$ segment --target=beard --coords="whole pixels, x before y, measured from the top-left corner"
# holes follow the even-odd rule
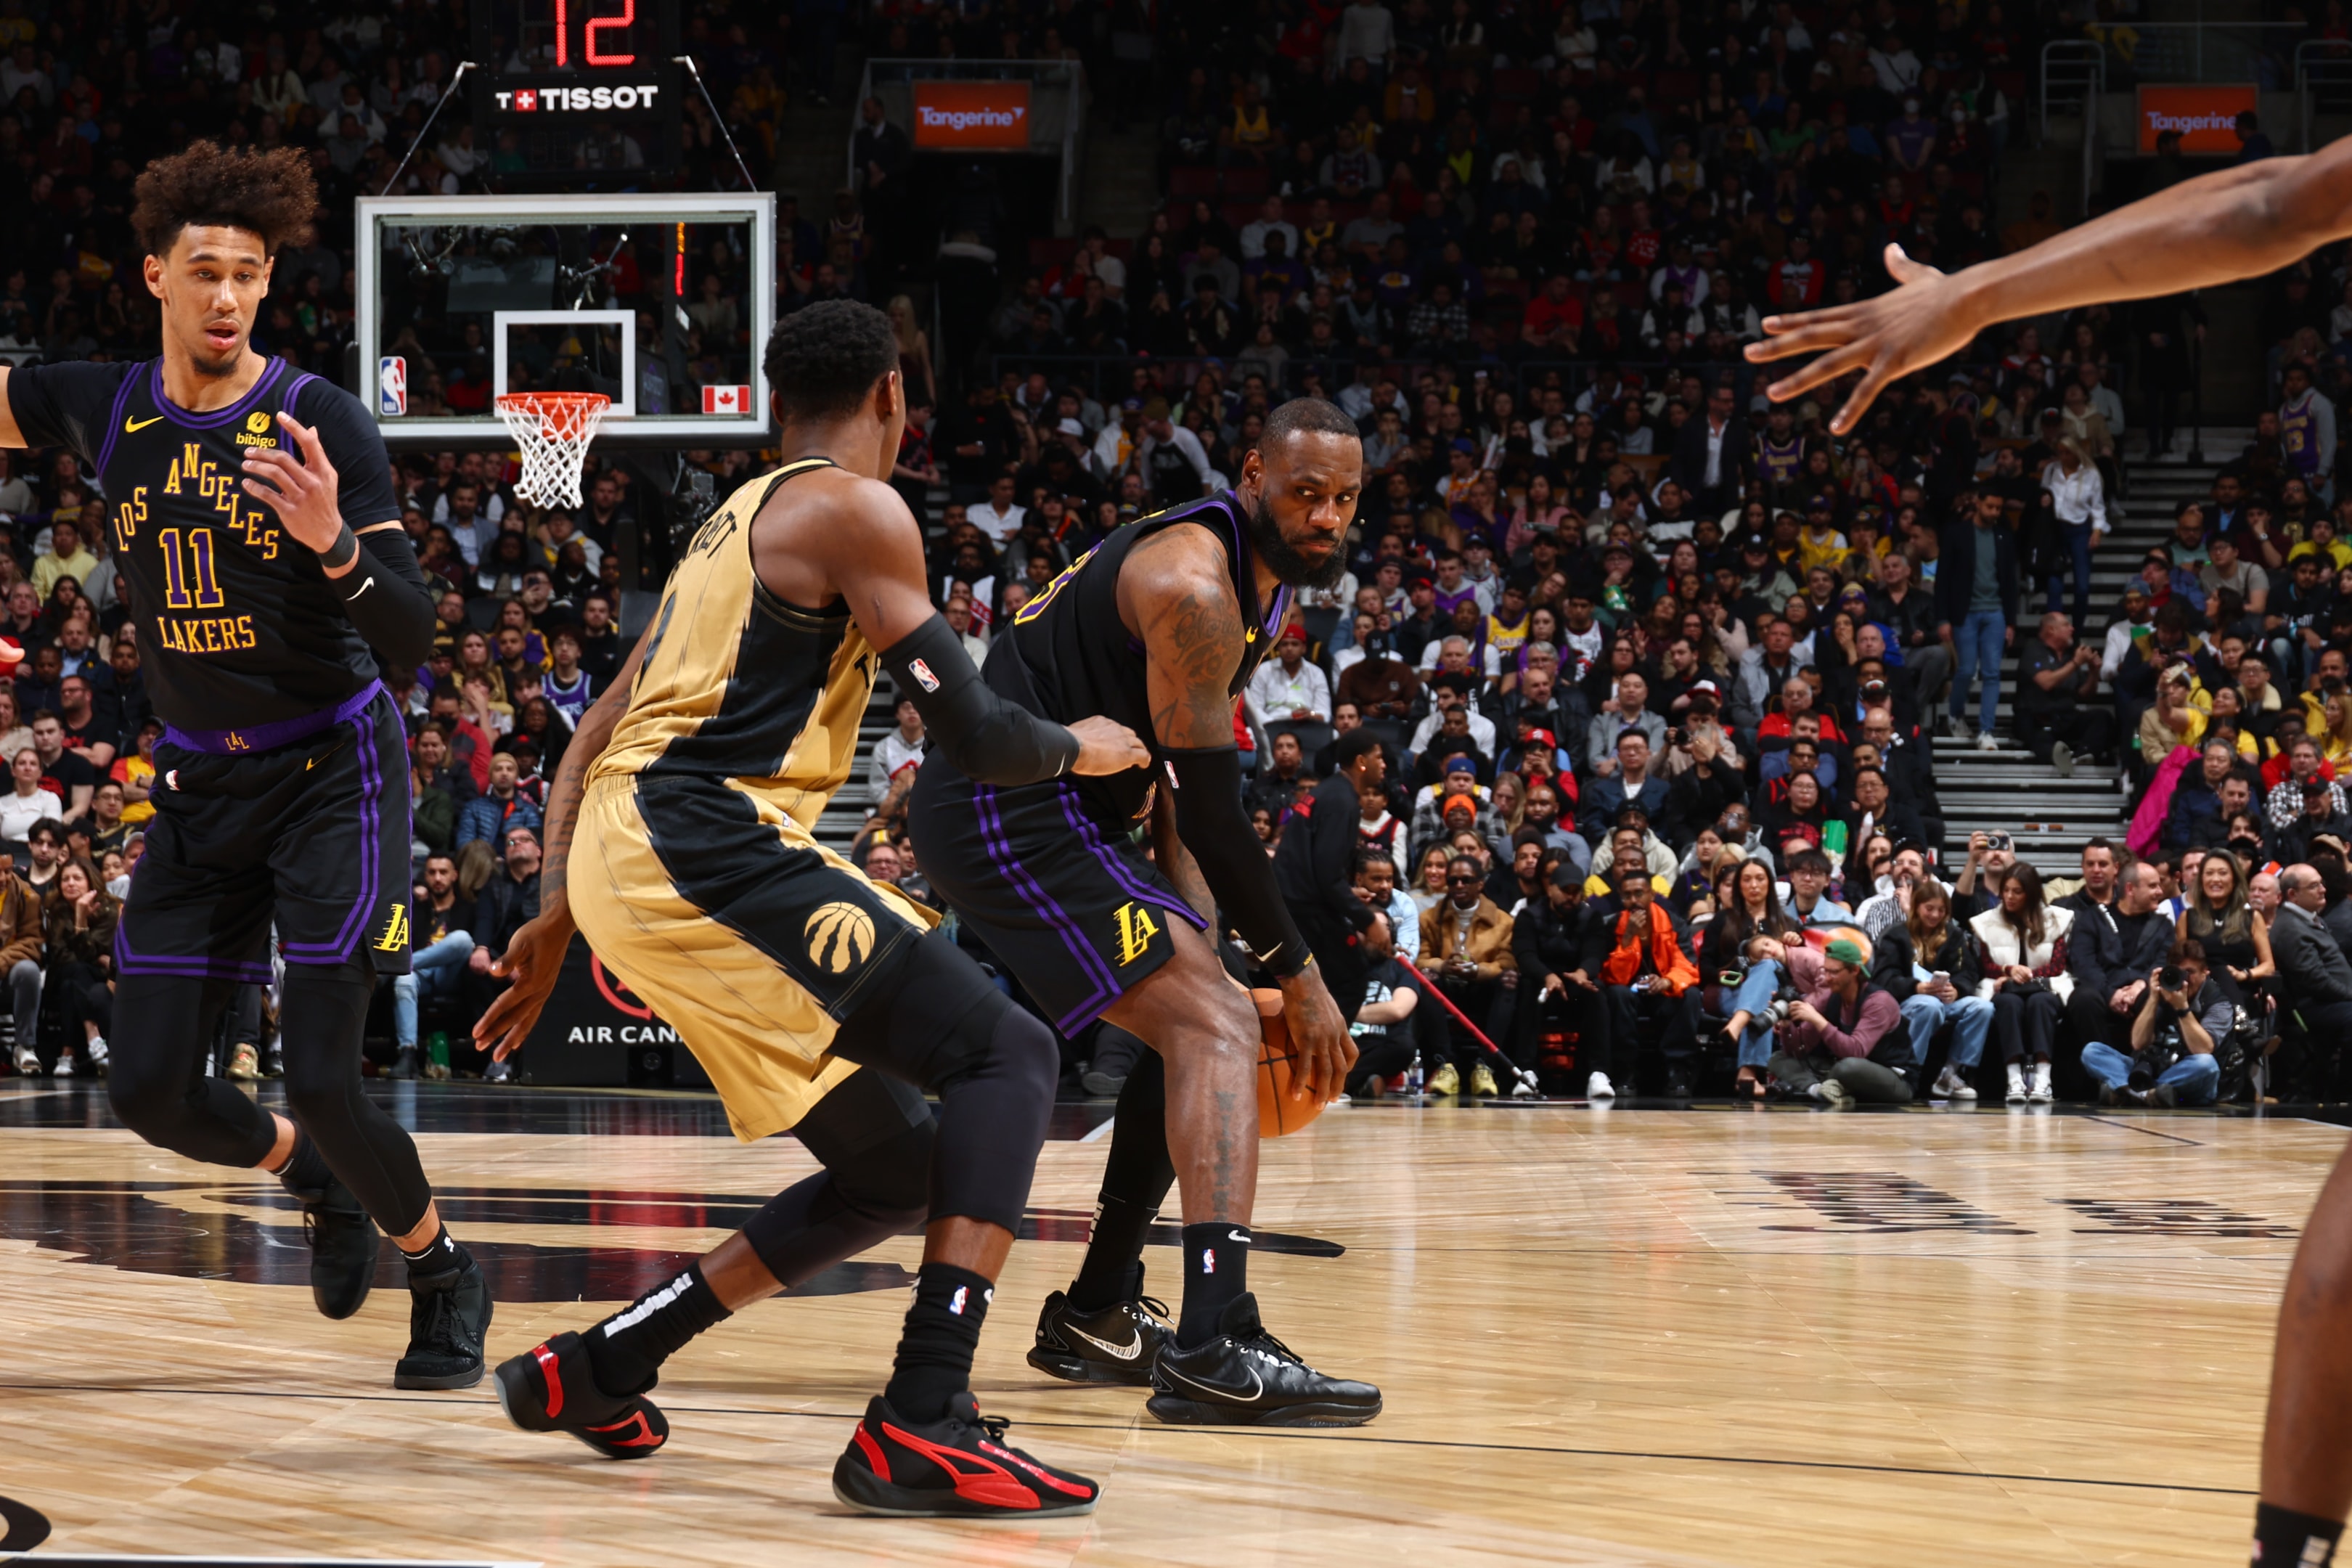
[[[1283,539],[1276,518],[1262,496],[1248,519],[1248,533],[1254,548],[1283,584],[1295,588],[1326,590],[1336,587],[1347,572],[1347,554],[1343,545],[1335,546],[1327,561],[1311,563]]]

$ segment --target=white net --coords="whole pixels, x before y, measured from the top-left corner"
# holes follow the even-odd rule
[[[580,484],[585,456],[611,401],[606,395],[593,393],[554,392],[504,394],[496,398],[496,410],[516,440],[521,455],[521,473],[516,487],[519,495],[536,505],[574,507],[582,504]]]

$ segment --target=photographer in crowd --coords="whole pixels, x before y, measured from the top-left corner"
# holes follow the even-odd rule
[[[2100,1085],[2098,1099],[2101,1105],[2204,1106],[2214,1101],[2221,1076],[2215,1044],[2229,1035],[2234,1020],[2234,1003],[2210,978],[2203,947],[2191,938],[2175,943],[2167,964],[2147,973],[2143,996],[2132,1020],[2129,1058],[2099,1039],[2086,1043],[2082,1056],[2084,1068]]]

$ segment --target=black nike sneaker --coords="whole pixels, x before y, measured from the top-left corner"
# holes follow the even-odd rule
[[[1171,1424],[1306,1426],[1344,1426],[1366,1424],[1380,1415],[1383,1405],[1380,1390],[1367,1384],[1326,1377],[1307,1365],[1262,1328],[1254,1295],[1245,1292],[1225,1308],[1217,1334],[1190,1350],[1180,1346],[1172,1336],[1160,1348],[1151,1373],[1156,1393],[1145,1406],[1155,1417]]]
[[[411,1273],[412,1330],[410,1345],[395,1367],[394,1386],[400,1389],[460,1389],[474,1386],[484,1375],[484,1340],[492,1317],[493,1306],[487,1280],[469,1253],[458,1267],[432,1276]]]
[[[1050,1293],[1040,1313],[1034,1346],[1026,1357],[1030,1365],[1052,1376],[1069,1382],[1146,1386],[1151,1383],[1151,1370],[1160,1347],[1172,1333],[1166,1303],[1141,1294],[1141,1266],[1138,1264],[1129,1298],[1091,1312],[1073,1307],[1063,1290]]]
[[[1092,1480],[1056,1468],[1003,1443],[1007,1419],[981,1416],[971,1393],[957,1394],[942,1421],[919,1426],[901,1421],[882,1395],[875,1395],[833,1473],[833,1490],[842,1503],[866,1513],[885,1516],[1040,1519],[1089,1513],[1095,1509],[1100,1488]]]
[[[310,1281],[315,1304],[325,1318],[345,1320],[358,1311],[371,1292],[382,1239],[375,1225],[352,1192],[331,1176],[323,1188],[288,1190],[302,1204],[304,1234],[311,1247]]]
[[[567,1331],[500,1364],[494,1373],[500,1406],[515,1426],[529,1432],[566,1432],[608,1458],[625,1460],[650,1458],[666,1444],[669,1429],[664,1414],[640,1393],[618,1398],[604,1394],[595,1381],[584,1342],[578,1334]]]

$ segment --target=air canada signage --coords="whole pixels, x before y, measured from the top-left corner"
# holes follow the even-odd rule
[[[1030,87],[1026,81],[918,81],[912,84],[913,144],[921,150],[1027,150],[1030,145]]]
[[[2256,86],[2247,85],[2143,85],[2137,89],[2138,150],[2143,156],[2156,153],[2158,136],[2168,132],[2179,133],[2181,153],[2190,156],[2234,155],[2242,150],[2234,128],[2239,113],[2255,111],[2258,102]]]
[[[594,957],[583,939],[575,935],[566,952],[556,984],[518,1060],[539,1084],[617,1085],[670,1076],[677,1082],[701,1082],[701,1075],[673,1029]],[[646,1051],[660,1052],[667,1063],[656,1068],[645,1058]]]

